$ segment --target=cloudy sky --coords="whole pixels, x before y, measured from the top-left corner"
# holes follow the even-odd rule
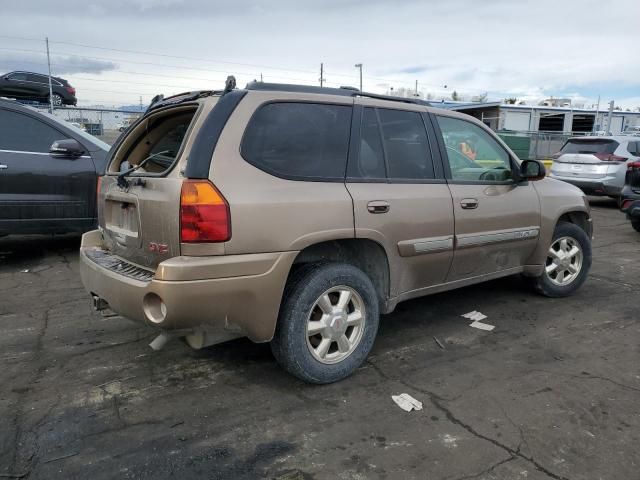
[[[602,105],[612,99],[625,108],[640,108],[640,63],[637,52],[640,41],[640,3],[636,0],[547,0],[529,1],[507,0],[386,1],[374,0],[237,0],[233,2],[213,0],[66,0],[62,3],[45,0],[0,1],[2,24],[0,32],[0,72],[18,69],[46,72],[44,37],[51,39],[52,74],[62,76],[76,87],[81,104],[117,105],[147,102],[157,93],[171,94],[187,90],[221,88],[228,73],[236,76],[240,85],[261,75],[265,81],[318,84],[320,62],[324,62],[327,86],[358,85],[357,63],[363,63],[364,89],[384,93],[389,89],[414,88],[417,79],[419,90],[440,99],[455,90],[467,99],[486,92],[491,100],[515,97],[531,101],[549,96],[572,98],[589,106],[601,95]]]

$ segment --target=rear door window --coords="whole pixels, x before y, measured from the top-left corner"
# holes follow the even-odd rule
[[[48,84],[48,77],[42,76],[44,75],[32,74],[27,74],[27,81],[35,83],[44,84]],[[57,82],[53,82],[54,84]]]
[[[48,153],[53,142],[57,140],[64,139],[66,136],[47,124],[27,115],[5,110],[0,110],[0,150],[8,150],[24,152],[31,152]]]
[[[389,109],[378,109],[389,179],[408,180],[435,179],[433,162],[430,151],[425,127],[420,113]]]
[[[241,154],[247,162],[266,172],[280,177],[297,180],[343,180],[345,175],[352,110],[352,106],[314,103],[279,102],[264,105],[255,112],[246,129],[242,143]]]
[[[606,154],[612,154],[620,144],[617,141],[608,139],[569,139],[562,148],[560,152],[562,154],[595,154],[599,153]]]
[[[365,107],[360,128],[360,139],[359,152],[356,158],[350,161],[348,175],[350,179],[359,179],[408,182],[435,179],[433,160],[424,123],[420,113],[400,110]]]

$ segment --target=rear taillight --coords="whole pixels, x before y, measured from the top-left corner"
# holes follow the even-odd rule
[[[612,154],[602,153],[594,153],[594,157],[595,155],[599,160],[604,161],[610,161],[623,162],[627,160],[627,158]]]
[[[628,165],[627,163],[627,170],[629,170],[640,169],[640,161],[636,161],[632,162],[631,161]]]
[[[75,95],[76,91],[74,87],[70,86],[66,86],[65,88],[67,92],[71,94],[71,95]]]
[[[621,210],[625,210],[630,206],[633,201],[634,200],[625,200],[622,202],[621,209]]]
[[[182,185],[180,211],[180,221],[181,243],[223,242],[229,240],[231,236],[231,227],[229,206],[225,198],[208,180],[185,180]]]

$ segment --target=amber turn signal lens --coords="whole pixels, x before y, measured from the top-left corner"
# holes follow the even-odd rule
[[[223,242],[229,240],[231,236],[231,227],[229,206],[226,200],[213,184],[205,180],[184,180],[181,192],[180,219],[181,242],[190,243]]]

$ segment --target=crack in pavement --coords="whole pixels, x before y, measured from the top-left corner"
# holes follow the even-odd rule
[[[457,478],[456,480],[466,480],[475,479],[490,473],[498,467],[502,465],[510,462],[518,458],[514,455],[509,456],[509,457],[489,466],[489,467],[482,471],[476,474],[467,475],[462,477]]]
[[[640,284],[622,282],[609,277],[598,275],[591,274],[590,273],[589,278],[597,280],[604,281],[615,284],[615,285],[622,286],[627,288],[631,288],[631,289],[640,287]]]
[[[428,398],[432,405],[442,412],[450,422],[462,428],[474,436],[482,440],[486,441],[503,450],[512,456],[520,458],[532,464],[540,472],[555,480],[569,480],[567,477],[554,473],[538,462],[531,456],[527,456],[522,453],[519,446],[515,449],[477,431],[470,425],[457,418],[450,409],[443,404],[443,399],[433,392],[412,384],[409,382],[400,378],[394,378],[389,376],[377,365],[369,361],[366,362],[383,378],[392,381],[396,381],[408,387],[427,395]]]
[[[22,442],[26,443],[25,434],[23,431],[23,417],[25,414],[25,400],[31,390],[27,389],[19,394],[17,402],[17,410],[13,422],[15,430],[14,439],[14,449],[11,462],[10,471],[17,471],[17,466],[20,460],[20,449]],[[35,357],[34,359],[37,367],[35,373],[28,383],[31,385],[35,384],[39,381],[46,370],[45,366],[41,364],[41,357],[43,349],[43,340],[49,325],[49,309],[44,311],[42,319],[42,326],[37,336],[36,340]],[[25,461],[28,465],[26,472],[20,478],[29,476],[32,470],[31,462],[36,455],[39,449],[36,445],[30,456]],[[33,314],[28,315],[33,318]]]
[[[554,375],[568,376],[569,377],[581,380],[585,380],[596,379],[608,382],[625,389],[640,392],[640,388],[624,384],[603,376],[595,375],[585,372],[581,375],[570,373],[558,372],[554,372],[542,369],[530,369],[529,372],[539,372]]]

